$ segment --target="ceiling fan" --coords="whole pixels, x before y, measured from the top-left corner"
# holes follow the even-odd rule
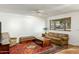
[[[48,13],[44,13],[47,11],[43,10],[41,10],[37,9],[39,10],[34,10],[32,11],[32,15],[44,17],[48,17]]]
[[[33,10],[32,13],[40,16],[44,14],[44,10]]]

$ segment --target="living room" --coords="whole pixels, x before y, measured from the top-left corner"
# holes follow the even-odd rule
[[[38,54],[42,52],[37,52],[37,50],[33,52],[33,50],[37,48],[37,46],[36,48],[35,42],[36,44],[40,45],[41,43],[37,43],[42,41],[42,47],[43,46],[45,47],[43,48],[39,47],[38,50],[39,48],[43,50],[47,50],[43,52],[43,54],[47,53],[47,54],[60,53],[60,51],[57,50],[62,50],[70,48],[70,44],[72,46],[78,47],[79,48],[78,45],[79,47],[79,35],[78,37],[79,29],[79,19],[78,21],[79,17],[79,5],[77,4],[78,5],[68,4],[43,4],[45,5],[41,4],[17,4],[19,5],[15,4],[14,5],[12,4],[2,4],[4,5],[0,5],[0,15],[1,29],[2,33],[1,31],[3,38],[3,40],[1,40],[1,45],[3,45],[3,46],[7,44],[11,47],[11,52],[6,52],[2,51],[1,53],[5,53],[22,54],[34,54],[34,53]],[[25,49],[26,44],[24,44],[28,41],[34,41],[35,43],[33,43],[35,46],[31,45],[33,46],[27,46],[28,50],[27,50],[26,48],[24,53],[24,51],[20,50],[21,51],[23,52],[19,52],[19,50],[18,49],[20,49],[19,46],[24,46],[23,49],[24,47]],[[53,46],[49,46],[49,41],[53,41],[52,43],[55,47],[55,43],[56,45],[58,41],[58,43],[57,48],[51,48]],[[79,53],[79,52],[76,51],[78,51],[79,51],[79,49],[76,50],[74,49],[75,50],[71,50],[71,52],[71,53]],[[52,50],[51,53],[48,53],[49,51],[47,51],[50,47],[51,49],[49,50]],[[65,20],[66,19],[69,21],[65,22],[61,20]],[[60,39],[60,38],[64,37],[63,39],[65,39],[64,41]],[[15,51],[13,51],[15,50],[13,49],[18,50],[18,51],[18,52]],[[52,32],[50,33],[53,33],[48,35],[48,33]],[[60,27],[61,26],[59,25],[63,25],[63,27]],[[57,22],[55,21],[52,20],[57,20]],[[56,42],[53,40],[56,39]],[[29,42],[27,45],[30,45]],[[65,46],[62,45],[65,44]],[[14,49],[16,48],[17,46],[17,49]],[[72,52],[72,51],[74,51],[76,52]],[[56,26],[60,26],[58,27]],[[51,37],[49,37],[50,35]],[[52,37],[52,39],[50,38]],[[5,48],[4,50],[6,50]],[[28,52],[26,51],[30,51]],[[52,25],[53,24],[55,25]],[[59,46],[60,45],[62,46]],[[60,48],[62,49],[59,49]],[[54,51],[56,52],[53,52]]]

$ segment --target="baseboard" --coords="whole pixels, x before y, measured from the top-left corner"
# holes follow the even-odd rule
[[[68,44],[68,46],[75,47],[79,47],[78,45]]]

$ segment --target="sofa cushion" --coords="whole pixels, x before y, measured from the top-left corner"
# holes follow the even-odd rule
[[[61,38],[59,38],[53,37],[53,40],[61,40]]]
[[[68,37],[61,37],[63,41],[64,39],[64,41],[68,39]]]

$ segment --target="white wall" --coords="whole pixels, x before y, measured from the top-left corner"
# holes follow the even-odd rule
[[[41,34],[43,31],[44,26],[45,28],[45,20],[39,17],[27,15],[11,14],[12,13],[0,13],[0,20],[2,23],[2,32],[8,32],[9,33],[11,37],[16,37],[25,36],[29,36],[34,35],[39,38],[40,36],[41,38]],[[17,41],[18,41],[18,40],[17,39]]]
[[[52,29],[52,32],[56,32],[69,34],[69,39],[70,37],[69,42],[69,44],[76,45],[78,45],[79,47],[79,12],[74,12],[70,13],[67,13],[55,16],[50,17],[48,20],[48,26],[47,27],[49,28],[49,20],[53,19],[57,19],[67,17],[71,17],[71,32],[63,31],[53,31]],[[51,30],[47,30],[49,31]]]

